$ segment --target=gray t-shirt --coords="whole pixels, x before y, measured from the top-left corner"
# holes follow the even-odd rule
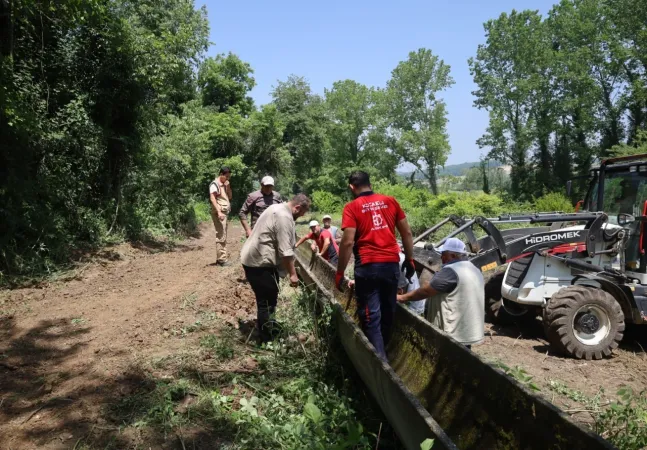
[[[434,275],[430,282],[430,286],[438,292],[443,293],[449,293],[453,291],[457,286],[458,282],[458,277],[455,271],[451,269],[447,265]]]

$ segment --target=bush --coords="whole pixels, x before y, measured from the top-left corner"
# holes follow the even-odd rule
[[[535,209],[538,212],[554,212],[558,211],[565,212],[573,212],[574,208],[570,200],[560,193],[554,192],[552,193],[548,193],[536,199],[534,203]]]
[[[339,197],[330,192],[324,191],[314,191],[311,196],[312,204],[312,209],[316,211],[328,213],[336,213],[340,212],[343,206],[342,201]]]

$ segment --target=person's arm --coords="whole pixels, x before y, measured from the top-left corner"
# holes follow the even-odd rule
[[[337,271],[339,273],[344,273],[346,269],[352,253],[352,249],[354,244],[356,232],[356,228],[344,228],[341,243],[339,247],[339,253]]]
[[[298,276],[295,269],[294,260],[295,237],[294,220],[290,217],[284,217],[278,216],[276,224],[276,243],[279,257],[281,258],[281,262],[288,274],[291,286],[298,286]]]
[[[323,257],[323,255],[325,255],[331,243],[331,239],[329,238],[325,238],[324,243],[321,250],[319,254]]]
[[[416,301],[421,300],[435,296],[439,292],[430,285],[419,288],[413,291],[402,294],[397,296],[397,301],[401,303],[405,303],[411,301]]]
[[[404,250],[405,258],[408,261],[413,259],[413,238],[412,233],[410,227],[406,218],[397,221],[396,226],[401,237],[402,242]]]
[[[247,221],[247,215],[249,214],[251,205],[252,205],[253,201],[252,195],[250,194],[241,208],[239,212],[239,218],[248,238],[251,234],[252,230]]]
[[[452,269],[445,267],[434,275],[427,286],[421,287],[411,292],[397,296],[398,302],[404,302],[420,300],[432,297],[439,293],[449,293],[456,289],[458,282],[458,276]]]
[[[231,187],[229,180],[228,180],[224,183],[225,187],[227,196],[230,201],[232,200],[233,195]]]
[[[302,243],[309,239],[310,239],[311,234],[308,234],[299,239],[299,241],[295,244],[295,248],[299,247]]]
[[[293,256],[286,256],[282,258],[282,263],[283,267],[289,275],[290,284],[295,288],[298,284],[298,275],[297,275]]]
[[[220,220],[224,220],[225,216],[221,211],[220,205],[218,204],[217,199],[217,193],[213,191],[210,195],[210,201],[212,205],[215,209],[217,213]]]

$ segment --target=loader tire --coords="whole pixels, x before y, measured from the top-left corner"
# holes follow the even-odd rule
[[[548,302],[543,312],[544,327],[547,339],[554,351],[577,359],[598,360],[610,356],[622,339],[625,327],[624,316],[620,305],[611,294],[598,288],[579,285],[564,288],[554,294]]]
[[[534,319],[533,315],[529,309],[520,305],[511,304],[507,307],[503,304],[501,289],[505,272],[495,275],[486,282],[485,287],[485,308],[486,320],[491,323],[499,325],[509,325],[525,321]]]

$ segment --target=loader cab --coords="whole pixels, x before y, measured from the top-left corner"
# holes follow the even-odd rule
[[[622,220],[629,215],[637,218],[647,215],[647,155],[636,155],[634,156],[603,161],[599,167],[593,171],[593,177],[584,204],[585,209],[589,211],[602,211],[607,214],[610,224],[619,225],[626,229],[628,233],[627,243],[625,247],[625,271],[643,275],[637,278],[644,278],[647,283],[647,264],[645,230],[645,222],[641,220],[630,221]]]

